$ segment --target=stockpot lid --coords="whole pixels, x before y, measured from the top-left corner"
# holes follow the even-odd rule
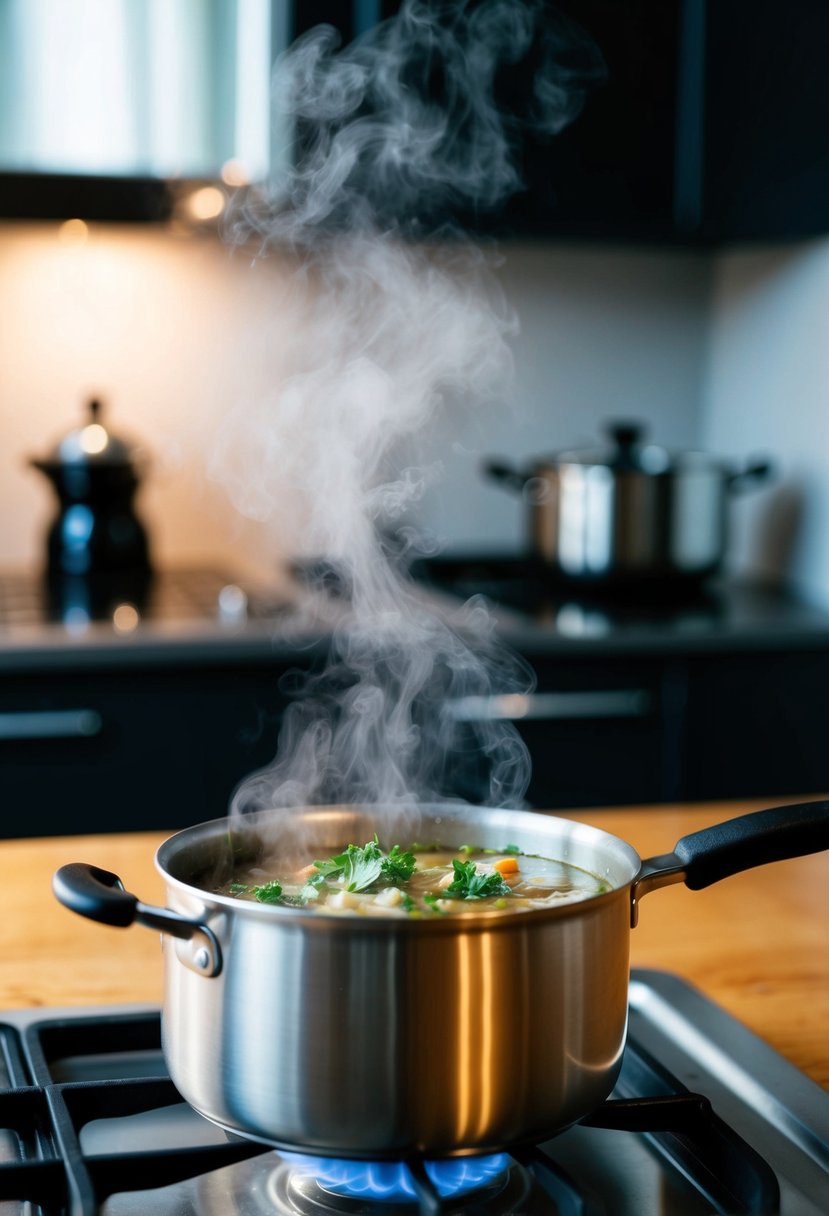
[[[68,432],[54,447],[47,458],[48,462],[55,465],[89,466],[126,466],[133,467],[140,462],[142,454],[138,447],[123,437],[112,432],[104,422],[102,402],[97,398],[89,401],[87,407],[88,414],[84,423]]]
[[[636,472],[651,476],[698,470],[726,471],[723,463],[701,451],[672,452],[662,446],[645,442],[647,427],[639,421],[613,420],[606,424],[605,431],[609,440],[608,444],[563,450],[540,462],[547,467],[567,465],[601,466],[613,472]]]

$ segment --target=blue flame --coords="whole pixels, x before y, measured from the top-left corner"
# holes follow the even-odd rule
[[[336,1195],[384,1201],[409,1200],[418,1198],[408,1167],[402,1162],[371,1162],[317,1157],[281,1151],[280,1156],[299,1170],[312,1176],[322,1188]],[[452,1198],[484,1186],[508,1169],[509,1155],[501,1153],[486,1156],[461,1158],[425,1163],[425,1170],[442,1199]]]

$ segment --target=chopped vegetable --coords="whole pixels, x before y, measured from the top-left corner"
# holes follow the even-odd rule
[[[490,874],[479,872],[474,861],[463,862],[453,859],[454,879],[443,893],[443,898],[468,899],[481,899],[494,896],[502,896],[511,894],[511,889],[500,873],[495,872]]]
[[[514,856],[509,856],[501,859],[493,863],[493,868],[502,875],[511,874],[515,874],[519,872],[519,865]]]

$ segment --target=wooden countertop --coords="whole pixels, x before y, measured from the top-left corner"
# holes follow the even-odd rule
[[[679,885],[649,893],[642,901],[639,926],[631,935],[632,965],[670,970],[693,983],[829,1091],[829,852],[750,870],[697,893]],[[133,834],[0,841],[2,884],[0,934],[0,1009],[162,1001],[162,977],[158,936],[138,926],[127,931],[90,923],[61,908],[50,892],[52,873],[67,861],[88,861],[120,874],[127,888],[149,904],[163,902],[163,885],[152,862],[164,833]],[[671,850],[679,837],[721,820],[770,804],[750,802],[584,811],[567,815],[622,836],[645,858]]]

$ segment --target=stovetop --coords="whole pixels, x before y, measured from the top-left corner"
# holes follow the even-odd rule
[[[68,577],[53,583],[34,573],[17,571],[0,572],[0,631],[56,623],[71,631],[79,631],[96,622],[110,622],[115,632],[130,633],[146,622],[210,622],[236,624],[251,619],[271,618],[289,605],[283,596],[252,589],[226,571],[213,568],[184,567],[160,570],[140,578],[100,581]]]
[[[398,1165],[297,1158],[228,1136],[183,1103],[167,1074],[160,1045],[160,1011],[147,1006],[8,1012],[0,1023],[0,1209],[4,1216],[249,1216],[337,1216],[413,1216],[446,1213],[482,1216],[702,1216],[709,1213],[796,1216],[824,1216],[829,1209],[829,1095],[689,985],[665,972],[634,971],[630,991],[630,1029],[623,1070],[612,1099],[589,1119],[540,1146],[512,1147],[503,1154],[433,1163],[414,1159]]]
[[[459,554],[420,559],[411,566],[412,576],[430,590],[463,601],[479,596],[491,606],[503,635],[522,646],[531,643],[570,650],[583,646],[595,652],[608,645],[620,649],[738,647],[742,645],[799,647],[829,640],[829,615],[781,587],[720,577],[689,585],[666,581],[617,588],[556,577],[543,563],[531,557],[495,553]]]

